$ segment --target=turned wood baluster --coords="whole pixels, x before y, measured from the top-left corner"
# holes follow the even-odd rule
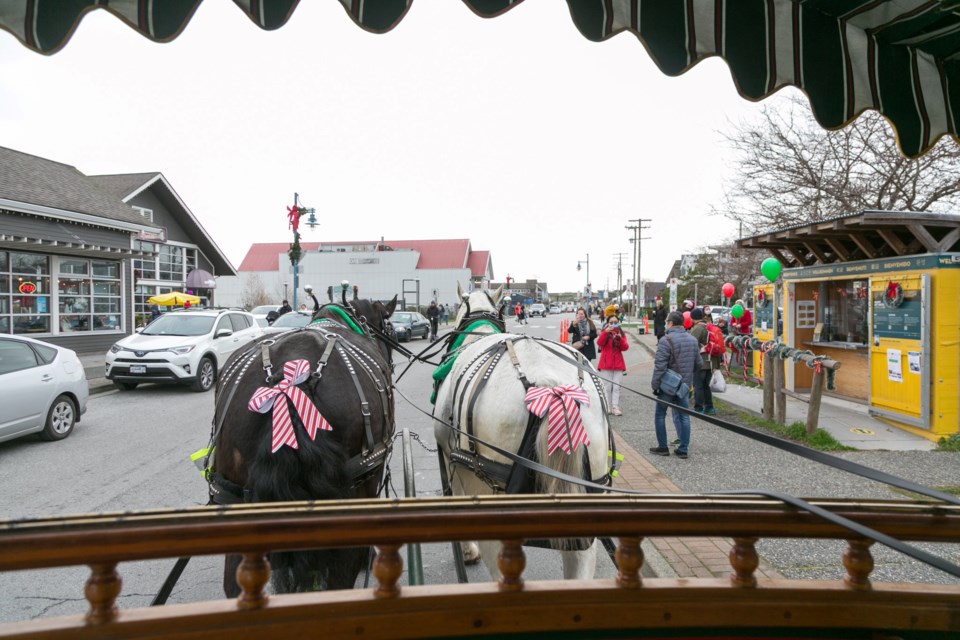
[[[733,537],[734,543],[729,553],[729,558],[732,569],[731,581],[734,586],[749,588],[758,585],[754,574],[759,564],[759,557],[755,548],[758,537]]]
[[[857,590],[870,590],[872,586],[869,577],[874,567],[874,562],[870,549],[873,544],[873,540],[859,539],[852,539],[848,541],[848,546],[843,555],[843,564],[847,571],[844,582],[848,587]]]
[[[237,569],[236,580],[242,591],[237,600],[238,608],[248,610],[263,608],[267,604],[269,597],[263,590],[270,578],[271,570],[265,554],[260,552],[242,553],[242,559]]]
[[[521,575],[525,568],[526,562],[525,555],[522,548],[522,539],[501,541],[501,547],[498,557],[498,567],[501,573],[499,581],[499,591],[522,591],[524,582]]]
[[[85,585],[85,596],[91,607],[84,618],[88,625],[102,625],[114,621],[117,616],[116,598],[121,591],[122,581],[116,570],[116,563],[99,563],[90,565],[92,572]]]
[[[642,582],[640,571],[644,558],[641,546],[642,537],[620,537],[615,553],[615,558],[618,571],[616,580],[618,587],[632,589],[640,588]]]
[[[377,552],[373,565],[373,573],[378,583],[373,593],[375,598],[384,599],[398,597],[401,591],[398,581],[403,571],[403,562],[399,550],[400,544],[383,544],[376,546]]]

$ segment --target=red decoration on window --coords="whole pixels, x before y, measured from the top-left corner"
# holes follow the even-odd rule
[[[813,291],[812,293],[812,297],[814,301],[817,301],[819,298],[819,292],[817,291]]]

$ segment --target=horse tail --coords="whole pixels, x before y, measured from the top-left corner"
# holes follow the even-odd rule
[[[559,448],[554,450],[552,454],[547,455],[548,445],[548,418],[544,417],[540,422],[537,440],[537,458],[542,464],[559,473],[583,479],[586,466],[586,455],[584,445],[579,446],[574,453],[568,454]],[[543,474],[537,474],[537,493],[549,493],[580,494],[585,493],[585,488],[581,485]]]
[[[348,499],[353,497],[349,481],[344,471],[348,456],[344,447],[326,432],[319,432],[313,442],[309,439],[296,411],[290,410],[298,450],[285,446],[275,452],[271,451],[271,437],[261,438],[248,474],[248,485],[256,502]],[[273,585],[278,593],[302,592],[323,588],[339,588],[345,573],[352,573],[352,568],[344,566],[343,550],[323,550],[271,553],[269,557],[271,565]]]

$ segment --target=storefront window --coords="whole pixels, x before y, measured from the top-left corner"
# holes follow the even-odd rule
[[[133,265],[136,271],[138,279],[156,279],[157,275],[157,257],[139,260],[134,260]],[[155,243],[136,241],[134,246],[136,250],[148,252],[157,252],[157,246]]]
[[[120,263],[115,261],[83,260],[73,260],[61,259],[59,265],[58,291],[59,307],[59,331],[63,333],[114,330],[120,329],[121,306]],[[78,278],[75,274],[92,274],[91,278]]]
[[[869,280],[835,280],[821,283],[819,289],[822,328],[821,340],[825,342],[841,342],[867,344],[869,340],[868,325],[869,295]]]
[[[51,298],[49,258],[43,255],[0,251],[0,333],[48,333],[50,329]]]
[[[167,245],[161,245],[160,248],[158,279],[162,280],[179,282],[184,280],[184,253],[182,247]]]

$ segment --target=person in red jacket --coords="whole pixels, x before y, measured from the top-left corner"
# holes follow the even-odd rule
[[[606,322],[597,339],[597,344],[601,350],[598,366],[599,374],[604,382],[605,393],[610,414],[620,416],[622,412],[619,405],[621,384],[626,367],[622,352],[629,348],[627,336],[623,332],[619,323],[619,319],[611,308]]]
[[[738,304],[742,306],[744,310],[739,320],[735,320],[739,324],[738,331],[739,334],[752,334],[752,315],[748,306],[744,303],[742,299],[738,299],[735,304]]]

